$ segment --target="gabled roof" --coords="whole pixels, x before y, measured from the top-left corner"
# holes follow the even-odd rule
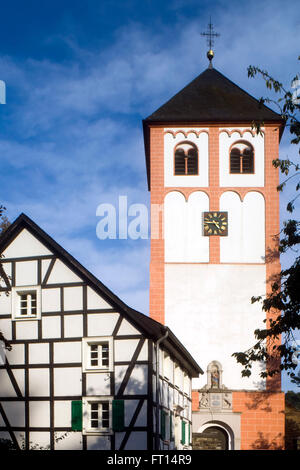
[[[204,372],[183,345],[169,328],[128,306],[111,291],[100,281],[54,240],[27,216],[22,213],[8,228],[0,238],[0,253],[2,253],[6,248],[18,235],[24,229],[26,229],[52,252],[58,257],[74,272],[79,276],[115,309],[127,319],[130,323],[147,337],[156,341],[168,332],[168,336],[163,343],[164,347],[177,359],[180,364],[188,370],[192,377],[197,377]]]
[[[281,116],[266,106],[260,104],[258,100],[253,97],[239,87],[214,68],[208,68],[147,118],[143,120],[144,139],[147,171],[148,185],[150,190],[150,140],[149,125],[153,125],[163,123],[170,125],[182,124],[183,125],[191,123],[195,125],[203,123],[207,124],[212,123],[242,123],[249,126],[254,121],[268,123],[278,123],[280,127],[280,137],[284,128],[284,122]]]
[[[235,122],[252,122],[253,120],[281,122],[281,116],[264,105],[260,106],[258,101],[215,69],[208,68],[146,119],[145,122]]]

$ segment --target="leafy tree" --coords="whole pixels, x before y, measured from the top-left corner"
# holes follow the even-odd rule
[[[273,234],[279,238],[278,255],[289,251],[293,253],[293,261],[289,267],[281,270],[277,278],[273,281],[271,293],[265,296],[252,297],[251,302],[261,302],[264,311],[273,313],[271,320],[265,320],[266,326],[262,329],[256,329],[254,333],[257,341],[249,350],[232,354],[244,366],[242,376],[250,376],[253,363],[257,361],[266,361],[273,365],[269,371],[260,373],[262,377],[273,376],[282,370],[286,370],[292,381],[300,386],[300,376],[293,373],[297,366],[296,354],[294,344],[295,335],[300,326],[300,258],[298,252],[300,237],[300,221],[292,216],[295,210],[300,193],[300,162],[288,159],[274,159],[272,163],[275,168],[279,168],[285,178],[276,189],[281,192],[288,185],[293,192],[293,196],[286,206],[288,217],[284,223],[280,234]],[[251,65],[248,69],[248,77],[261,76],[265,82],[267,88],[280,96],[278,99],[260,98],[260,106],[266,103],[272,103],[276,105],[283,120],[290,133],[291,138],[290,144],[298,146],[298,154],[300,154],[299,144],[300,140],[300,123],[299,119],[300,101],[294,90],[286,90],[283,84],[271,77],[269,73]],[[300,87],[299,77],[295,76],[291,83],[291,88]],[[253,122],[253,127],[259,134],[264,122]],[[278,341],[281,335],[283,339],[282,344]],[[300,352],[297,356],[300,360]]]

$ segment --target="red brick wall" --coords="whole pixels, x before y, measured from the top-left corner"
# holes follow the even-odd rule
[[[284,393],[280,392],[270,393],[272,392],[233,392],[233,412],[242,412],[241,419],[241,450],[267,449],[274,450],[284,448],[285,416],[284,411],[285,408]]]

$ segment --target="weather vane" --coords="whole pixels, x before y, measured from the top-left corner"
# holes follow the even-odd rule
[[[212,48],[214,45],[214,38],[218,37],[221,35],[218,33],[214,32],[214,28],[212,22],[211,23],[211,18],[210,16],[210,21],[208,25],[208,29],[206,32],[200,33],[202,37],[207,37],[207,44],[209,48],[209,50],[207,53],[207,57],[209,60],[210,61],[209,68],[212,68],[212,60],[214,56],[214,52],[213,52]]]

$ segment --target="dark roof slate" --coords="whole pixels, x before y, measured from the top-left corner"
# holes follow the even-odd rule
[[[266,121],[281,121],[281,116],[264,105],[260,106],[258,101],[215,69],[213,68],[208,68],[152,114],[144,120],[145,123],[150,122],[205,122],[216,121],[222,122],[227,121],[234,122],[259,120]]]

